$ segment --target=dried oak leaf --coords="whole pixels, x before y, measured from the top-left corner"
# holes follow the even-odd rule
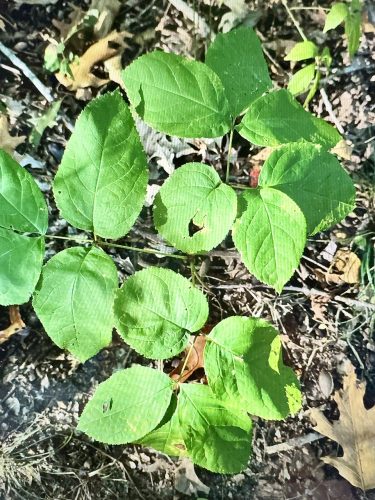
[[[0,148],[6,151],[7,153],[12,154],[18,145],[25,142],[26,136],[20,136],[14,137],[9,134],[9,125],[7,116],[4,114],[0,114]]]
[[[0,345],[9,339],[12,335],[25,328],[25,325],[20,314],[19,307],[17,306],[9,306],[9,313],[10,323],[9,327],[4,330],[0,331]]]
[[[375,488],[375,407],[368,410],[364,407],[363,399],[365,392],[365,383],[357,381],[353,365],[343,380],[343,389],[336,392],[333,397],[337,404],[340,414],[339,419],[331,423],[317,408],[313,409],[310,414],[311,420],[316,422],[315,428],[318,432],[337,442],[342,448],[344,453],[342,457],[327,456],[322,458],[324,462],[335,467],[344,478],[348,480],[351,484],[364,490]]]
[[[92,73],[93,67],[98,64],[121,54],[127,46],[123,38],[128,35],[125,31],[120,33],[113,31],[112,33],[90,46],[82,56],[78,60],[73,62],[70,67],[73,76],[66,75],[61,72],[57,73],[55,78],[69,90],[75,91],[79,89],[90,87],[99,87],[109,82],[109,79],[105,79],[99,78]]]

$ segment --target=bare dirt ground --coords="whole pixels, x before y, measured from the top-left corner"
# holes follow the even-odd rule
[[[328,99],[328,107],[319,91],[312,102],[311,110],[318,115],[340,124],[353,148],[352,158],[343,162],[357,186],[357,207],[343,223],[309,240],[300,267],[280,296],[245,271],[229,237],[215,254],[200,261],[200,271],[210,302],[212,323],[234,314],[264,317],[273,322],[281,332],[286,363],[299,373],[305,402],[298,415],[283,422],[256,421],[253,456],[246,471],[232,476],[221,476],[180,461],[138,446],[108,446],[93,442],[75,430],[77,419],[85,403],[97,385],[116,370],[142,360],[115,335],[113,344],[83,365],[53,345],[43,330],[29,303],[21,307],[21,314],[26,327],[0,346],[0,498],[9,499],[172,499],[194,497],[218,499],[375,499],[375,492],[365,494],[342,479],[334,468],[324,465],[320,456],[341,453],[336,443],[314,433],[307,411],[314,406],[324,410],[329,417],[337,418],[337,410],[331,396],[342,384],[342,377],[349,362],[355,366],[358,377],[367,381],[366,406],[375,404],[375,351],[373,310],[364,304],[374,304],[374,192],[375,96],[374,7],[365,4],[368,20],[359,51],[351,63],[348,58],[341,28],[324,36],[333,54],[332,73],[322,84]],[[0,41],[15,52],[55,95],[63,100],[55,125],[46,131],[38,148],[33,148],[27,141],[17,146],[17,153],[37,180],[49,201],[51,231],[63,235],[69,231],[65,222],[60,220],[51,193],[51,183],[77,115],[91,97],[116,87],[114,83],[76,95],[58,84],[54,76],[43,69],[44,35],[57,33],[51,21],[67,19],[72,9],[71,3],[60,0],[50,5],[32,5],[0,0]],[[229,20],[231,11],[225,4],[195,1],[189,3],[198,16],[190,20],[166,0],[138,1],[124,1],[114,27],[132,32],[122,60],[124,66],[144,51],[157,47],[200,58],[209,42],[198,27],[198,18],[204,18],[214,32],[225,14]],[[255,27],[264,45],[272,78],[277,86],[287,86],[291,66],[282,58],[299,36],[281,2],[249,1],[246,22]],[[189,141],[172,139],[143,129],[153,184],[160,185],[172,169],[193,159],[214,165],[219,171],[226,155],[227,141]],[[6,106],[12,135],[29,136],[35,117],[46,108],[46,101],[29,80],[0,53],[0,101]],[[237,182],[247,184],[263,160],[257,156],[259,150],[237,137],[234,144],[235,168],[232,175]],[[143,267],[154,265],[178,268],[167,259],[120,251],[113,254],[122,279]],[[150,208],[146,207],[126,242],[160,244],[153,228]],[[323,11],[306,9],[294,12],[309,38],[322,42]],[[350,285],[333,264],[340,249],[347,258],[352,251],[361,261],[360,278]],[[64,244],[51,241],[46,249],[49,257],[64,248]],[[0,330],[8,325],[8,312],[0,307]],[[73,1],[74,5],[87,11],[89,2]],[[299,7],[318,5],[312,2],[294,2]],[[179,272],[189,276],[188,270],[179,265]],[[318,4],[327,8],[329,1]]]

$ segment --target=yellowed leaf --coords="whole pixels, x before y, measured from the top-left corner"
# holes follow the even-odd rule
[[[365,392],[365,383],[357,381],[354,369],[351,365],[349,372],[344,378],[342,390],[336,392],[333,397],[337,404],[340,415],[339,419],[331,423],[318,409],[312,409],[310,416],[312,421],[316,422],[315,429],[320,433],[337,442],[342,448],[344,453],[342,457],[327,456],[322,458],[324,462],[331,465],[337,469],[341,475],[353,485],[364,490],[375,489],[375,407],[368,410],[364,407],[363,399]]]
[[[346,160],[351,160],[352,153],[352,149],[354,149],[343,139],[337,143],[335,147],[330,150],[330,152]]]
[[[20,314],[19,307],[17,306],[9,306],[9,312],[10,326],[4,330],[0,331],[0,345],[6,341],[14,334],[23,329],[25,325]]]
[[[128,33],[112,31],[112,33],[90,46],[82,56],[78,60],[73,62],[70,67],[73,77],[66,75],[60,72],[55,75],[58,81],[68,89],[74,91],[88,87],[99,87],[107,83],[110,79],[105,79],[99,78],[91,72],[94,66],[109,59],[121,54],[127,45],[124,43],[124,38]]]
[[[0,114],[0,148],[4,150],[8,153],[12,155],[16,147],[20,144],[24,143],[26,138],[25,136],[11,136],[9,133],[9,125],[7,116],[4,114]]]

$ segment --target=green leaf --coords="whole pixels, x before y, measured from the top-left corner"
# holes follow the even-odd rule
[[[243,202],[247,207],[235,224],[233,230],[233,237],[236,248],[240,251],[243,260],[247,268],[259,280],[273,287],[280,292],[298,266],[304,247],[306,239],[306,223],[302,212],[294,201],[282,192],[271,188],[245,190],[242,196]]]
[[[79,420],[78,429],[98,441],[110,444],[123,444],[138,440],[156,427],[162,419],[170,404],[173,387],[173,382],[167,375],[160,371],[150,368],[137,365],[117,372],[98,386],[92,398],[87,404]]]
[[[66,349],[83,362],[90,358],[111,342],[114,321],[113,312],[113,303],[118,284],[117,272],[113,262],[101,249],[93,247],[89,248],[75,247],[63,251],[54,256],[43,268],[42,275],[34,295],[33,304],[35,311],[51,339],[62,349]]]
[[[202,292],[194,287],[187,279],[168,269],[151,267],[136,273],[125,282],[118,292],[115,302],[115,317],[116,327],[124,340],[138,352],[150,358],[157,359],[169,358],[179,353],[186,347],[190,334],[199,330],[206,322],[208,315],[208,303]]]
[[[351,60],[359,48],[360,43],[361,33],[361,2],[358,0],[352,0],[350,7],[350,13],[347,17],[345,21],[345,33],[347,38],[349,57],[350,55]]]
[[[275,188],[283,192],[296,202],[304,214],[307,224],[307,230],[310,235],[326,229],[342,220],[346,215],[352,211],[355,205],[355,188],[349,176],[341,166],[336,157],[309,143],[304,144],[291,144],[283,146],[273,152],[263,165],[259,179],[259,186]]]
[[[29,137],[29,142],[36,148],[40,143],[40,141],[46,128],[52,127],[56,125],[55,121],[59,112],[62,101],[62,98],[52,103],[44,113],[39,117],[33,121],[34,125]]]
[[[118,92],[106,94],[95,99],[86,107],[77,120],[74,131],[68,142],[62,161],[55,178],[53,189],[57,205],[63,217],[71,224],[81,229],[93,232],[100,237],[115,239],[120,238],[130,230],[141,210],[145,197],[148,177],[146,158],[129,109]]]
[[[0,227],[0,304],[5,305],[22,304],[28,301],[35,288],[39,278],[43,263],[44,249],[44,238],[40,237],[28,237]]]
[[[164,184],[155,199],[154,208],[154,222],[158,231],[168,242],[181,251],[193,254],[210,250],[218,245],[225,237],[229,231],[236,216],[237,204],[237,198],[234,190],[226,184],[222,183],[219,176],[213,167],[199,163],[188,163],[176,170]]]
[[[239,132],[244,138],[257,145],[266,146],[275,146],[292,142],[297,142],[306,141],[320,144],[326,149],[330,149],[338,143],[341,137],[335,128],[325,121],[312,115],[301,106],[286,89],[281,89],[258,99],[254,102],[238,127]]]
[[[262,95],[264,91],[272,87],[272,83],[269,76],[266,62],[264,58],[260,42],[254,31],[250,28],[239,28],[224,34],[218,34],[213,42],[208,49],[206,56],[206,63],[220,78],[223,84],[233,117],[237,116],[249,106],[249,104]]]
[[[308,90],[311,83],[314,79],[315,75],[315,62],[314,62],[297,71],[291,78],[288,84],[288,89],[293,95],[297,95],[305,92]]]
[[[38,186],[32,176],[23,168],[8,154],[4,151],[0,149],[0,227],[7,229],[14,229],[20,232],[25,232],[45,234],[48,227],[48,211],[46,203],[42,194]]]
[[[178,416],[177,403],[177,397],[172,395],[171,403],[164,417],[158,426],[158,427],[136,442],[146,447],[150,447],[160,452],[173,456],[187,456],[186,447],[183,440],[181,427]]]
[[[218,137],[227,133],[231,126],[231,119],[229,106],[222,83],[217,75],[207,66],[201,62],[190,60],[178,55],[159,51],[155,51],[140,57],[130,64],[123,72],[123,78],[128,96],[131,103],[140,117],[153,128],[171,135],[182,137]]]
[[[349,11],[348,6],[344,3],[341,2],[333,4],[326,17],[323,33],[325,33],[330,30],[334,29],[346,19],[348,15]]]
[[[307,40],[297,43],[296,43],[290,51],[285,58],[286,61],[300,61],[308,59],[315,58],[318,54],[318,47],[312,41]]]
[[[267,322],[259,318],[229,317],[216,325],[207,338],[204,354],[205,371],[207,376],[209,385],[216,396],[226,401],[231,401],[251,414],[262,418],[280,420],[291,414],[295,413],[301,408],[301,394],[297,378],[292,370],[283,364],[281,343],[279,333]]]
[[[245,413],[237,407],[233,407],[215,397],[208,385],[194,384],[181,384],[180,389],[178,412],[183,437],[189,455],[194,463],[213,472],[222,473],[236,473],[246,468],[251,450],[251,421]]]

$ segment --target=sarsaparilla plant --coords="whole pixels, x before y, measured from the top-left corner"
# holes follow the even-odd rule
[[[230,317],[217,324],[208,334],[203,333],[210,314],[206,296],[193,281],[169,269],[151,267],[135,273],[119,287],[116,266],[105,248],[116,247],[160,254],[149,248],[134,248],[114,242],[129,233],[145,201],[148,178],[146,157],[132,117],[132,112],[158,131],[182,137],[215,137],[227,134],[231,145],[235,131],[254,144],[274,148],[262,168],[258,188],[244,188],[238,198],[236,189],[228,184],[230,169],[230,145],[224,178],[211,166],[200,163],[189,163],[178,168],[161,187],[153,206],[154,224],[160,235],[177,250],[169,257],[192,260],[218,246],[230,231],[247,268],[257,278],[280,292],[299,264],[306,238],[335,224],[353,209],[355,192],[351,180],[330,150],[342,138],[331,125],[305,111],[287,90],[273,90],[260,44],[252,29],[242,28],[216,38],[207,53],[205,63],[158,51],[149,53],[134,61],[122,72],[130,109],[118,91],[94,99],[79,116],[53,183],[53,193],[62,217],[70,224],[93,235],[88,238],[60,236],[76,244],[52,257],[42,268],[45,238],[60,237],[48,233],[48,209],[34,178],[5,152],[0,152],[0,304],[24,304],[32,294],[34,308],[52,341],[84,362],[110,343],[114,325],[126,343],[146,358],[163,360],[184,354],[181,375],[172,377],[162,371],[138,365],[117,372],[99,386],[80,417],[79,429],[98,441],[115,444],[138,443],[174,456],[189,456],[196,464],[219,473],[235,473],[246,467],[251,449],[252,415],[267,419],[281,419],[300,410],[302,396],[296,375],[283,362],[279,332],[261,318]],[[203,383],[189,383],[182,375],[196,342],[205,336]]]

